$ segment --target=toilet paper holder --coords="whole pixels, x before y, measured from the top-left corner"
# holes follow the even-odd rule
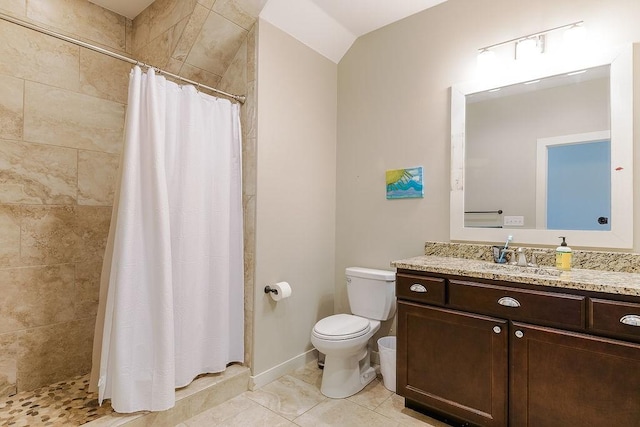
[[[266,294],[271,293],[275,293],[273,294],[278,295],[278,290],[274,288],[271,288],[268,284],[266,287],[265,285],[264,292]]]

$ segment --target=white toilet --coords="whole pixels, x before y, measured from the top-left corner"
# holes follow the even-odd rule
[[[368,342],[379,329],[381,321],[390,319],[395,313],[396,308],[395,289],[395,273],[391,271],[354,267],[346,268],[346,278],[349,304],[353,314],[338,314],[327,317],[316,323],[311,334],[311,342],[318,351],[325,354],[324,370],[322,380],[321,391],[325,396],[333,398],[342,398],[350,396],[360,391],[375,378],[376,374],[370,363]]]

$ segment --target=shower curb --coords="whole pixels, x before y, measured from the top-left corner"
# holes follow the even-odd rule
[[[118,426],[139,427],[170,425],[176,425],[216,405],[220,404],[237,396],[248,390],[250,372],[249,368],[239,365],[230,365],[225,372],[218,374],[211,374],[196,379],[189,386],[176,390],[176,403],[174,407],[168,410],[159,412],[140,412],[129,414],[112,413],[83,425],[87,427],[114,427]]]

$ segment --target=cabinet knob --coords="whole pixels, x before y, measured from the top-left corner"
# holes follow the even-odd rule
[[[498,334],[501,333],[501,327],[497,326],[494,326],[493,329],[494,333]]]
[[[640,327],[640,316],[636,315],[624,315],[620,320],[620,322],[626,325]]]
[[[521,338],[525,335],[524,334],[522,331],[518,330],[516,332],[515,330],[515,335],[517,338]]]
[[[498,304],[508,307],[520,307],[521,305],[517,299],[510,297],[503,297],[498,300]]]
[[[416,283],[412,285],[411,284],[410,291],[421,293],[426,293],[427,291],[426,287],[420,284]]]

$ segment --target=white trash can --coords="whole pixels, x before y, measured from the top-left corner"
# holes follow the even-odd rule
[[[385,388],[393,392],[396,392],[396,336],[389,336],[378,339],[378,344],[380,363],[381,371]]]

